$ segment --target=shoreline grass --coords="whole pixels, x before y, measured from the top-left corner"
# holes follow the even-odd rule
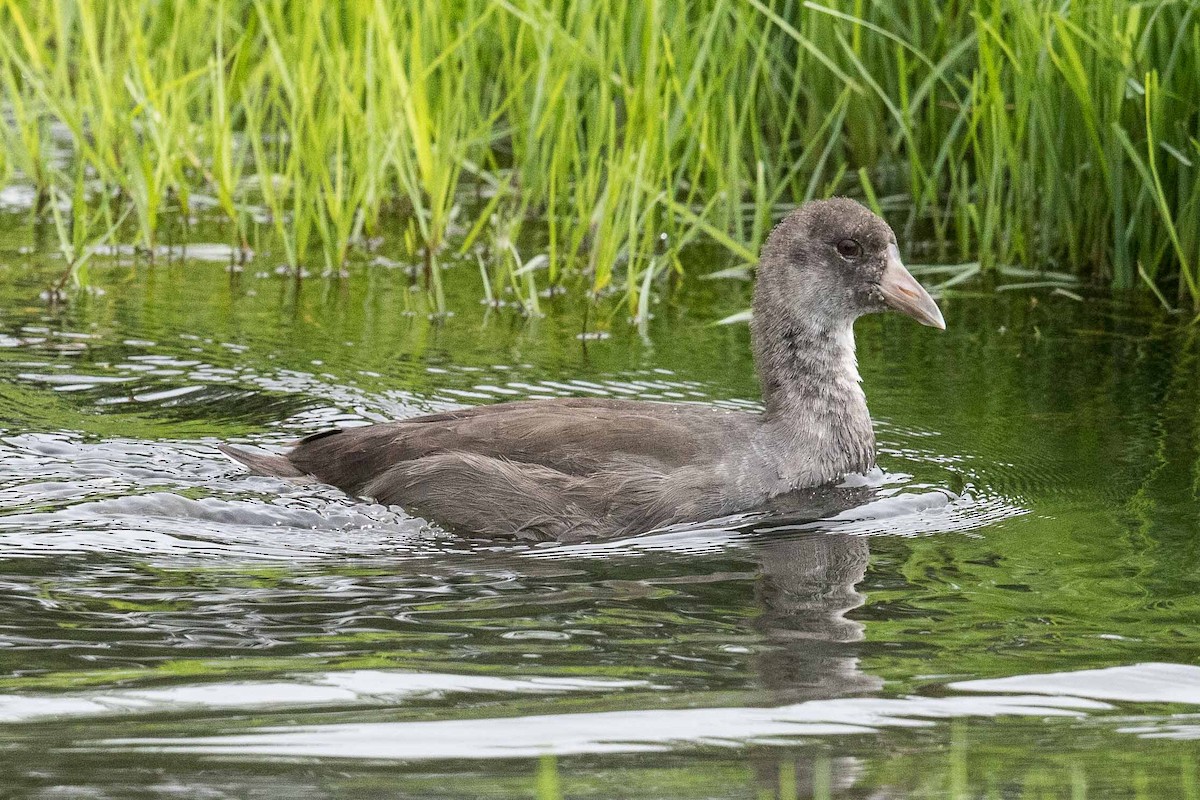
[[[153,251],[166,218],[210,209],[227,219],[230,243],[244,249],[265,223],[288,264],[342,273],[378,236],[402,242],[441,310],[440,263],[479,255],[485,287],[510,285],[530,312],[546,287],[582,273],[591,292],[621,290],[637,320],[653,283],[684,268],[679,252],[693,241],[716,242],[739,261],[750,261],[774,220],[795,202],[836,193],[854,195],[885,211],[906,243],[922,242],[924,258],[1043,268],[1153,291],[1167,305],[1200,308],[1200,5],[1182,0],[1099,0],[1077,4],[999,0],[937,4],[856,0],[713,0],[696,4],[594,0],[450,0],[435,5],[356,0],[330,4],[258,0],[202,0],[185,4],[105,0],[0,0],[0,178],[33,184],[40,214],[65,197],[90,207],[56,219],[65,250],[78,254],[82,239],[106,235],[126,213],[139,245]],[[536,253],[518,248],[529,222],[539,225]]]

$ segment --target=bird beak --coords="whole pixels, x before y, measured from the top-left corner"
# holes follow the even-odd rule
[[[893,308],[917,320],[921,324],[945,330],[945,322],[941,312],[934,300],[907,270],[902,263],[896,244],[889,244],[886,265],[879,285],[888,305]]]

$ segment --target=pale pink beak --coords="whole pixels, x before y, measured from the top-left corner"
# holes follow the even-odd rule
[[[896,244],[889,244],[886,265],[879,286],[889,306],[915,319],[922,324],[944,330],[946,326],[942,313],[933,299],[908,271],[902,263]]]

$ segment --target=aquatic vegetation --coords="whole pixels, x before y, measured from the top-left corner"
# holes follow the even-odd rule
[[[1200,10],[1189,2],[1112,0],[1073,4],[987,0],[942,5],[854,0],[713,0],[698,4],[596,0],[454,0],[433,4],[354,0],[330,5],[269,0],[205,0],[181,5],[105,0],[5,0],[0,6],[0,175],[33,184],[42,215],[54,193],[71,198],[79,171],[87,174],[86,202],[106,221],[130,212],[124,235],[152,253],[167,228],[210,208],[225,219],[229,242],[242,249],[266,240],[294,270],[315,265],[339,276],[383,237],[413,264],[438,309],[446,308],[440,268],[456,258],[484,259],[488,290],[508,285],[532,312],[540,291],[579,275],[587,292],[622,291],[633,319],[645,319],[652,285],[684,269],[679,252],[696,241],[719,244],[734,262],[750,262],[774,219],[798,201],[836,193],[854,194],[887,213],[907,243],[921,243],[918,260],[977,262],[982,270],[1014,265],[1092,276],[1118,288],[1149,286],[1167,306],[1200,304]]]

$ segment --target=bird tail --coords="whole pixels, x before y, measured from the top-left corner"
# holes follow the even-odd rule
[[[296,478],[306,476],[303,472],[296,468],[286,456],[274,454],[249,452],[236,447],[222,444],[217,446],[220,451],[246,467],[255,475],[288,478]]]

